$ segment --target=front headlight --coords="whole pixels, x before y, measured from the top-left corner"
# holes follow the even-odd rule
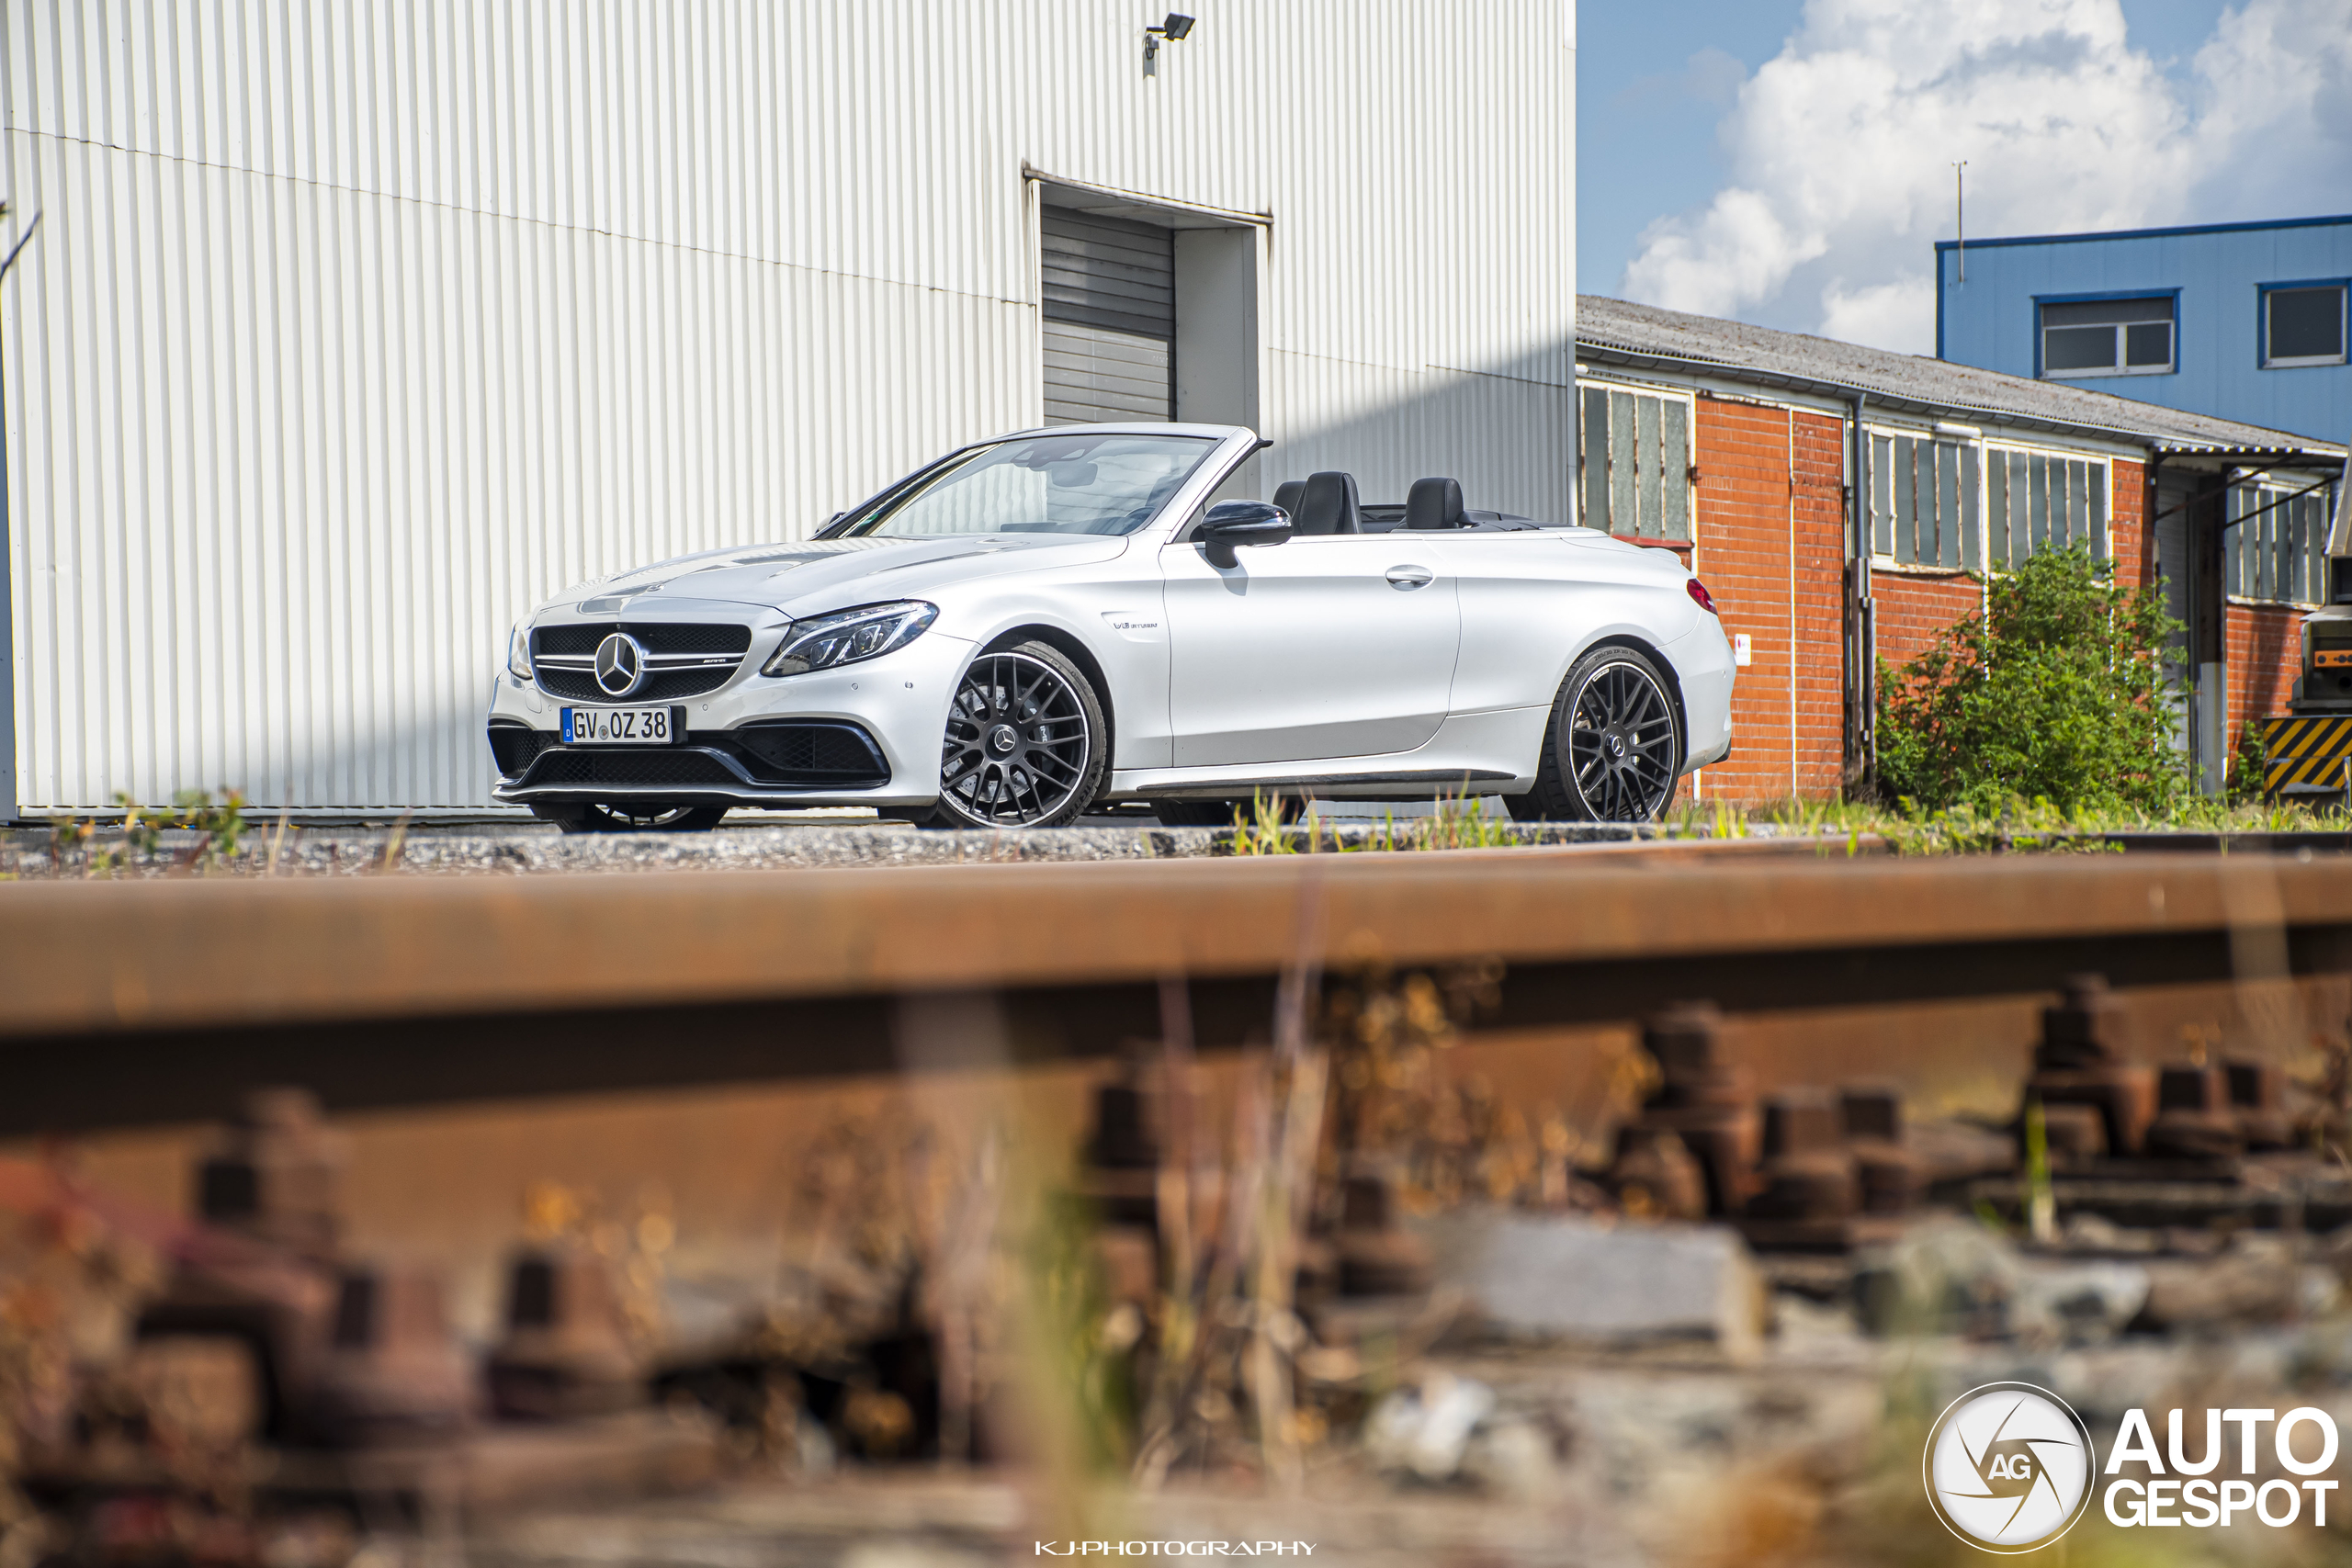
[[[937,607],[926,602],[906,601],[861,607],[795,623],[787,628],[782,647],[763,664],[762,673],[771,676],[791,675],[871,659],[892,651],[913,640],[936,618]]]
[[[518,679],[527,682],[534,678],[530,659],[530,627],[527,620],[516,623],[511,631],[506,662],[509,672]]]

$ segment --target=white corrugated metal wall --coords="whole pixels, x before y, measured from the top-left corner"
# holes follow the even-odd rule
[[[1159,0],[728,0],[7,2],[0,10],[0,107],[7,197],[43,225],[0,297],[14,645],[16,796],[23,814],[226,782],[269,807],[475,807],[491,781],[478,718],[507,624],[563,584],[688,549],[793,536],[944,446],[1041,418],[1035,221],[1023,171],[1268,219],[1266,480],[1347,466],[1380,498],[1425,471],[1456,472],[1476,503],[1566,518],[1573,353],[1573,0],[1198,0],[1199,26],[1144,80],[1140,47]]]

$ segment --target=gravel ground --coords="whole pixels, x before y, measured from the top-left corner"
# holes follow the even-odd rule
[[[279,844],[274,828],[257,829],[230,856],[201,868],[212,874],[351,875],[395,871],[417,875],[695,870],[752,870],[808,867],[1125,860],[1205,855],[1214,852],[1214,830],[1143,825],[993,834],[930,832],[865,822],[839,826],[765,826],[696,833],[564,835],[549,828],[476,825],[383,829],[290,829]],[[78,878],[95,874],[87,851],[53,854],[46,830],[18,830],[0,853],[0,873],[27,879]],[[183,874],[198,869],[203,845],[194,833],[166,833],[154,858],[135,857],[111,873],[139,877]],[[92,840],[97,853],[120,848],[116,833]]]
[[[537,824],[468,823],[372,827],[290,827],[280,840],[275,823],[256,823],[233,855],[204,860],[205,840],[192,832],[164,832],[154,854],[124,853],[121,833],[109,829],[61,853],[48,828],[15,829],[0,847],[0,877],[32,880],[113,875],[141,878],[183,874],[355,875],[391,871],[422,874],[766,869],[1198,858],[1232,852],[1230,829],[1162,827],[1146,818],[1063,829],[956,833],[874,822],[729,826],[711,832],[567,835]],[[1654,827],[1480,824],[1491,848],[1515,844],[1620,846],[1660,840]],[[1317,829],[1318,848],[1363,849],[1390,831],[1385,824],[1340,821]]]

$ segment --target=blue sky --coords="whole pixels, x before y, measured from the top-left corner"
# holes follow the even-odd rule
[[[1918,347],[1920,288],[1934,240],[1951,234],[1950,158],[1969,156],[1971,231],[1989,234],[2291,215],[2272,207],[2342,211],[2352,197],[2352,0],[1814,0],[1810,15],[1802,0],[1676,0],[1578,7],[1578,288],[1903,347]],[[1808,186],[1825,165],[1884,199],[1826,197]],[[2198,52],[2227,23],[2229,49],[2199,64]],[[2298,88],[2285,66],[2307,67]]]

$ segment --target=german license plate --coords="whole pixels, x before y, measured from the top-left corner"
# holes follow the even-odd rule
[[[561,739],[565,745],[666,745],[683,740],[684,729],[684,708],[673,706],[605,708],[565,707],[560,710]]]

